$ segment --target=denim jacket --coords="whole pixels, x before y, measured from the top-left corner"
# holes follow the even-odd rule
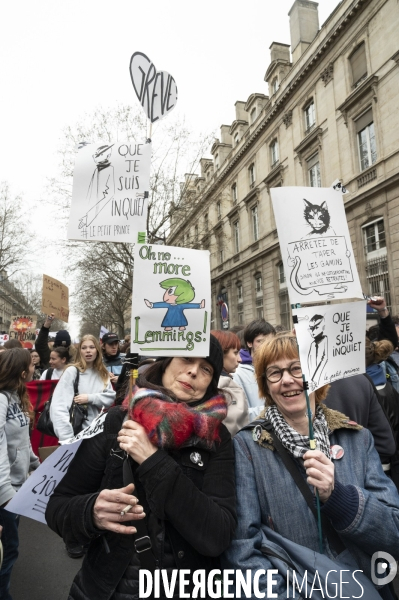
[[[271,564],[261,551],[261,545],[268,545],[268,532],[270,527],[286,538],[318,552],[318,534],[316,521],[306,502],[273,446],[272,437],[264,430],[260,440],[254,441],[251,428],[239,432],[235,437],[237,502],[238,524],[234,539],[222,560],[223,568],[246,570],[271,569]],[[354,493],[357,510],[353,519],[342,527],[348,507],[343,493],[340,506],[335,505],[335,510],[328,512],[328,501],[322,508],[352,555],[357,565],[367,577],[371,578],[371,556],[378,551],[388,552],[397,560],[399,556],[399,495],[393,483],[383,472],[380,460],[369,431],[361,428],[342,414],[323,406],[329,429],[330,445],[340,445],[344,450],[344,457],[334,461],[336,482],[341,484],[340,488]],[[278,585],[272,588],[280,600],[286,599],[287,583],[285,578],[274,575],[278,580]],[[324,538],[325,553],[331,558],[336,557]],[[266,577],[261,577],[258,588],[266,593]],[[306,475],[301,459],[295,459],[305,479]]]

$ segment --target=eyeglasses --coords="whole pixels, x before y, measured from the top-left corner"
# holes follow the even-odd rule
[[[302,369],[299,361],[291,364],[289,367],[281,369],[277,367],[271,367],[267,369],[266,374],[266,379],[270,382],[275,383],[279,382],[282,378],[285,371],[287,371],[293,377],[297,379],[302,379]]]

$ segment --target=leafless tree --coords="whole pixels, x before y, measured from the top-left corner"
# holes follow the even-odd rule
[[[9,185],[5,182],[0,182],[0,272],[7,271],[8,277],[12,277],[21,266],[24,265],[28,250],[29,242],[29,236],[26,235],[26,229],[28,218],[22,207],[22,198],[19,196],[12,196],[10,190]]]

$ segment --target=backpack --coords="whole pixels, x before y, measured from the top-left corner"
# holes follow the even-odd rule
[[[380,363],[384,370],[388,382],[392,385],[395,390],[399,393],[399,368],[395,361],[389,356],[386,360]]]

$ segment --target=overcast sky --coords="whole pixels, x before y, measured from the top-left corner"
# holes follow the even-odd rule
[[[175,78],[179,93],[177,110],[197,132],[209,132],[235,119],[234,102],[246,99],[253,92],[268,93],[264,76],[270,61],[269,45],[274,41],[290,44],[288,12],[294,0],[244,0],[206,0],[196,3],[185,0],[115,0],[111,3],[103,0],[21,0],[2,4],[2,33],[0,37],[0,63],[1,99],[0,126],[2,141],[0,148],[0,179],[8,181],[14,193],[22,193],[28,209],[41,199],[47,178],[57,175],[57,150],[62,142],[62,128],[73,125],[85,114],[90,114],[96,106],[112,106],[137,102],[129,75],[129,61],[133,52],[140,51],[148,55],[158,68],[170,72]],[[63,278],[62,265],[57,264],[53,253],[40,252],[34,259],[34,270]],[[44,217],[46,209],[38,207],[30,216],[39,237],[47,236],[51,226]],[[319,19],[320,27],[338,4],[338,0],[319,0]],[[63,240],[67,237],[64,230],[58,234]]]

